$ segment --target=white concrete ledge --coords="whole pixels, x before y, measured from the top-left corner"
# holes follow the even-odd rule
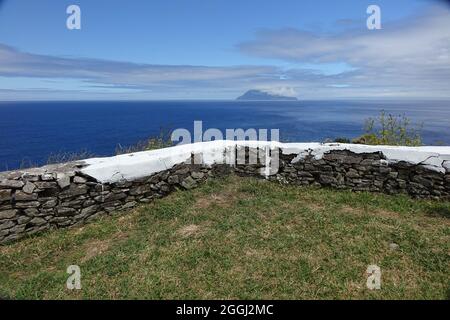
[[[80,171],[103,183],[112,183],[122,180],[133,180],[151,175],[164,170],[169,169],[175,165],[188,161],[192,154],[200,155],[202,164],[206,165],[221,164],[227,163],[232,164],[229,158],[230,151],[238,147],[250,146],[256,148],[280,148],[283,154],[295,154],[294,163],[309,155],[313,156],[319,160],[324,154],[333,150],[347,150],[357,154],[382,152],[389,164],[402,161],[416,165],[420,164],[429,169],[443,173],[450,168],[450,147],[433,147],[429,146],[417,147],[377,146],[333,143],[328,144],[314,143],[289,143],[250,141],[212,141],[178,146],[162,149],[122,155],[106,158],[95,158],[84,160],[86,166]]]

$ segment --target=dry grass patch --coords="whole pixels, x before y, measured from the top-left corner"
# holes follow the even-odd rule
[[[196,235],[200,232],[200,226],[193,224],[182,227],[176,231],[181,237],[185,238],[190,237]]]
[[[81,261],[83,263],[99,255],[100,255],[108,250],[111,244],[111,240],[104,240],[102,241],[96,240],[88,242],[87,242],[81,250],[85,252],[85,254]]]

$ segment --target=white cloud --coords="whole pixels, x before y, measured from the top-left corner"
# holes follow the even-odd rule
[[[362,27],[361,30],[347,30],[333,34],[315,33],[292,29],[261,31],[255,40],[240,44],[239,49],[244,53],[256,56],[282,60],[279,66],[245,66],[221,67],[170,65],[157,65],[78,58],[66,58],[28,53],[0,44],[0,99],[10,99],[31,98],[35,96],[60,99],[76,97],[83,98],[113,99],[220,98],[235,98],[250,89],[260,89],[281,95],[296,96],[302,99],[365,98],[450,98],[448,87],[450,80],[450,11],[441,8],[392,24],[385,23],[382,30],[370,31]],[[338,72],[323,72],[332,65],[349,66]],[[12,78],[23,80],[25,84],[15,87],[5,82]],[[60,83],[56,86],[50,81],[36,83],[37,79],[55,79]],[[307,66],[323,65],[321,73]]]
[[[288,61],[306,63],[319,63],[344,62],[349,64],[357,70],[341,74],[342,82],[348,85],[350,89],[343,91],[351,95],[351,91],[356,95],[364,94],[384,96],[423,96],[450,97],[448,86],[450,79],[450,11],[443,7],[431,9],[425,14],[400,21],[394,24],[385,24],[384,29],[372,31],[365,29],[347,31],[337,34],[317,34],[300,30],[288,29],[260,32],[256,40],[240,44],[239,49],[243,52],[254,56],[280,59]]]
[[[114,88],[134,90],[138,89],[142,90],[142,95],[134,95],[138,98],[182,98],[184,95],[194,99],[196,93],[199,98],[221,98],[230,97],[228,91],[234,89],[233,95],[241,94],[242,88],[252,84],[280,78],[278,68],[270,66],[246,66],[224,67],[193,66],[177,65],[156,65],[89,59],[65,58],[25,53],[5,45],[0,45],[0,89],[12,89],[10,83],[6,85],[4,79],[30,79],[16,89],[35,83],[35,79],[56,79],[62,84],[72,85],[75,90],[83,91],[83,95],[108,89]],[[47,82],[49,91],[55,91],[59,88]],[[73,79],[77,80],[77,85],[73,86]],[[107,94],[112,94],[109,89]]]
[[[273,87],[269,88],[261,88],[260,90],[276,95],[291,97],[296,97],[298,93],[297,93],[295,89],[291,87]]]

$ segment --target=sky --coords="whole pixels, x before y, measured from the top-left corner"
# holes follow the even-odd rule
[[[0,101],[19,100],[151,100],[174,99],[233,99],[251,89],[308,99],[450,99],[450,1],[416,0],[313,0],[135,0],[131,1],[115,0],[0,0]],[[369,31],[366,24],[368,6],[374,4],[380,6],[382,29]],[[66,27],[67,7],[74,4],[81,8],[81,30],[70,30]]]

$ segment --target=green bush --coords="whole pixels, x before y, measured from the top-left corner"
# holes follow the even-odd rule
[[[116,155],[145,151],[160,149],[170,147],[174,145],[171,139],[171,132],[166,130],[161,129],[159,136],[151,137],[147,139],[130,146],[126,146],[118,145],[115,151]]]
[[[365,134],[351,141],[356,144],[381,145],[412,146],[418,146],[422,145],[421,131],[423,124],[412,128],[411,120],[404,115],[397,115],[387,114],[383,109],[378,118],[368,118],[365,123]]]
[[[338,143],[343,143],[347,144],[351,143],[350,139],[349,139],[345,137],[337,137],[339,138],[335,138],[333,142]]]

